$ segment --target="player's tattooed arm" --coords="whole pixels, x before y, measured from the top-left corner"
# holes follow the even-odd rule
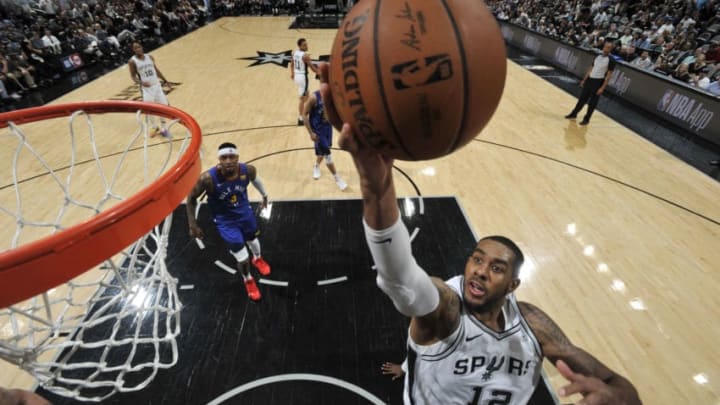
[[[210,174],[206,170],[200,177],[191,191],[186,200],[186,206],[188,222],[192,232],[194,227],[198,227],[196,222],[195,213],[197,205],[197,200],[203,193],[211,191],[213,186]]]
[[[581,348],[574,345],[557,324],[544,312],[534,305],[520,301],[519,306],[522,313],[540,343],[544,356],[554,363],[564,377],[570,380],[572,384],[562,389],[561,396],[581,393],[586,397],[595,396],[598,404],[619,404],[634,405],[641,404],[638,394],[632,383],[622,376],[614,372],[593,356]]]
[[[438,306],[436,310],[429,314],[421,317],[414,317],[411,321],[410,333],[412,338],[415,343],[423,345],[431,344],[450,335],[458,327],[460,316],[460,307],[461,303],[458,295],[439,278],[431,277],[433,283],[439,291],[440,297]]]

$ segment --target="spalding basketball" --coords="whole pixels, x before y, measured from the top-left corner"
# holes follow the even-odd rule
[[[494,113],[503,92],[506,73],[506,56],[504,43],[497,22],[481,0],[408,0],[404,1],[376,0],[360,0],[346,16],[335,38],[330,59],[329,82],[335,106],[343,122],[348,122],[364,143],[376,148],[385,155],[404,160],[424,160],[444,156],[465,145],[484,128]]]

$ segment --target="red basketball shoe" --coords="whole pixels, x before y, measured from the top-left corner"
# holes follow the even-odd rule
[[[266,276],[270,275],[271,271],[271,268],[269,264],[261,257],[253,257],[252,262],[252,263],[258,270],[261,275]]]
[[[260,292],[254,280],[252,278],[245,281],[245,285],[248,295],[249,298],[253,301],[259,301],[262,297]]]

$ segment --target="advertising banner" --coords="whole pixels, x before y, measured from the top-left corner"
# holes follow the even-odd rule
[[[661,118],[708,140],[720,146],[720,98],[682,84],[664,76],[635,68],[624,62],[618,62],[608,86],[610,92]],[[597,54],[589,50],[578,48],[534,32],[520,26],[502,21],[498,21],[506,42],[542,59],[548,63],[579,77],[583,76]]]

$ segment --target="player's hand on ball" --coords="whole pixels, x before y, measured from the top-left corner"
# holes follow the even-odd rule
[[[333,103],[332,96],[328,82],[329,68],[329,63],[319,63],[318,68],[321,83],[320,88],[321,95],[324,103],[324,112],[326,113],[328,121],[338,130],[341,130],[343,123],[338,114]]]
[[[626,403],[619,394],[610,386],[598,378],[575,373],[565,362],[559,359],[556,363],[556,368],[564,378],[572,383],[559,389],[559,394],[562,398],[575,394],[581,394],[584,398],[575,404],[578,405],[622,405]]]
[[[195,238],[201,239],[204,237],[204,233],[202,229],[197,225],[190,225],[190,235]]]

